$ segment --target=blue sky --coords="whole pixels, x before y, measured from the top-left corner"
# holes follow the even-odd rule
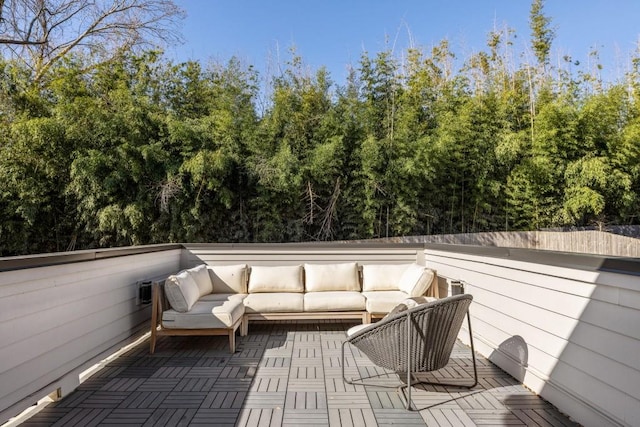
[[[263,76],[279,62],[284,63],[289,57],[288,50],[292,45],[312,71],[325,65],[335,83],[344,83],[349,64],[356,66],[364,49],[372,55],[390,47],[399,54],[412,44],[426,49],[445,38],[449,40],[451,49],[461,60],[486,47],[487,33],[495,27],[507,25],[516,31],[515,52],[519,55],[527,50],[530,33],[528,25],[530,0],[246,0],[177,0],[176,3],[188,13],[183,26],[184,44],[168,49],[167,54],[175,60],[226,61],[233,55],[256,67]],[[623,72],[629,56],[636,49],[640,35],[640,0],[546,0],[545,13],[552,18],[552,25],[556,31],[553,56],[558,57],[567,54],[585,64],[590,50],[595,46],[600,52],[601,61],[605,67],[603,76],[608,79],[616,78]]]

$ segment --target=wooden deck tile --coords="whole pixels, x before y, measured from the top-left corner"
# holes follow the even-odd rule
[[[210,409],[239,409],[245,404],[245,400],[247,397],[247,392],[223,392],[216,391],[208,393],[199,408]]]
[[[378,426],[400,425],[405,426],[424,426],[425,422],[424,421],[418,412],[413,412],[402,409],[373,409],[373,410]]]
[[[196,409],[201,407],[207,395],[206,393],[198,392],[172,392],[167,395],[161,406],[164,408],[192,408]]]
[[[351,409],[347,408],[342,408],[340,409],[329,409],[329,426],[334,427],[365,427],[377,425],[376,419],[373,410],[369,408],[364,409],[356,408]]]
[[[240,409],[199,409],[191,420],[190,425],[194,426],[203,427],[207,426],[214,427],[233,427],[235,425],[240,413]]]
[[[252,385],[250,389],[251,392],[285,392],[287,388],[287,377],[278,377],[260,376],[255,378]]]
[[[274,426],[362,426],[413,425],[426,426],[525,425],[551,427],[571,427],[576,426],[552,406],[532,393],[507,374],[482,357],[478,359],[480,383],[472,390],[456,387],[415,385],[412,390],[412,401],[419,411],[406,411],[396,389],[405,380],[394,373],[379,368],[353,346],[346,346],[345,375],[349,378],[373,377],[367,379],[372,385],[364,386],[347,384],[342,380],[341,352],[346,330],[355,322],[279,322],[257,322],[251,325],[249,337],[237,337],[237,352],[229,355],[227,337],[159,337],[155,355],[148,354],[148,343],[144,343],[109,363],[62,400],[53,403],[24,423],[27,427],[50,426]],[[421,379],[453,381],[464,375],[463,382],[468,382],[472,371],[468,348],[457,342],[451,363],[441,371],[417,376]]]
[[[243,408],[271,408],[275,409],[278,408],[282,409],[285,405],[286,396],[286,392],[249,392],[243,404]]]
[[[285,409],[282,424],[284,426],[298,427],[301,426],[328,426],[329,422],[327,409]]]
[[[363,390],[359,392],[329,392],[327,395],[327,400],[328,408],[333,409],[366,409],[371,408],[371,404],[367,395]]]
[[[241,412],[236,427],[278,427],[282,425],[283,421],[283,409],[279,408],[277,409],[246,409]]]
[[[427,411],[422,411],[421,414],[427,426],[440,427],[475,427],[476,425],[470,417],[461,409],[445,409],[440,408]]]
[[[169,393],[168,391],[159,392],[155,391],[150,392],[148,391],[137,391],[132,393],[122,402],[118,408],[126,409],[130,408],[137,409],[157,409],[161,407],[162,403],[166,398]]]

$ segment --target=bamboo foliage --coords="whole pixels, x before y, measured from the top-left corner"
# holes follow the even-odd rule
[[[457,57],[446,40],[427,50],[414,46],[400,54],[387,51],[362,55],[343,84],[335,84],[326,69],[311,70],[296,51],[264,88],[255,69],[233,57],[225,63],[170,63],[161,53],[121,51],[114,57],[98,63],[83,55],[69,54],[52,64],[44,80],[14,58],[0,58],[0,255],[173,241],[263,242],[370,238],[409,235],[539,229],[549,227],[638,223],[640,180],[640,52],[635,52],[625,78],[604,83],[593,65],[583,68],[567,58],[570,68],[557,68],[548,60],[554,33],[539,1],[534,1],[531,13],[533,62],[514,51],[514,30],[497,28],[489,34],[486,49],[463,60]],[[266,105],[258,101],[269,93]]]

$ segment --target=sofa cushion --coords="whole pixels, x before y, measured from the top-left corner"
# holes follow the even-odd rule
[[[247,294],[247,264],[239,264],[237,265],[213,266],[208,266],[208,271],[210,275],[213,287],[213,293],[228,293]]]
[[[411,264],[366,264],[362,266],[363,282],[363,291],[386,291],[399,290],[398,286],[401,278],[404,273]]]
[[[249,293],[262,293],[283,292],[287,293],[294,292],[300,293],[304,292],[304,288],[302,276],[302,265],[296,265],[294,266],[258,266],[252,267],[249,279]]]
[[[195,281],[190,273],[186,271],[182,271],[176,275],[172,275],[167,278],[164,286],[166,296],[172,308],[178,312],[186,312],[190,310],[200,296],[199,288]]]
[[[399,290],[403,291],[411,297],[423,296],[432,284],[434,277],[434,271],[426,268],[417,264],[410,264],[408,267],[400,278],[398,285]]]
[[[213,292],[213,288],[210,276],[206,265],[203,264],[187,270],[186,270],[192,277],[198,286],[199,290],[199,295],[201,296],[209,294]]]
[[[244,312],[244,306],[241,300],[237,299],[228,301],[200,301],[196,302],[188,313],[181,313],[174,310],[163,311],[162,322],[163,327],[170,329],[199,329],[222,328],[229,328],[243,316]]]
[[[306,292],[343,291],[361,291],[360,287],[357,263],[324,264],[304,264],[305,278],[305,286]]]
[[[304,298],[302,293],[296,292],[289,293],[259,293],[249,294],[243,301],[246,313],[270,313],[283,312],[287,313],[294,312],[302,312],[304,305]]]
[[[401,291],[375,291],[371,292],[362,292],[366,299],[366,311],[373,314],[386,314],[388,313],[401,302],[409,297],[409,295]]]
[[[242,301],[248,294],[242,294],[216,293],[212,293],[207,295],[201,296],[198,301],[222,301],[222,302],[230,300],[238,300]]]
[[[329,291],[327,292],[308,292],[304,294],[304,312],[323,311],[364,311],[366,302],[365,298],[360,292],[344,291],[333,292]]]

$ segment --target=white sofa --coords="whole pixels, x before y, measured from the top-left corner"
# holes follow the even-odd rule
[[[435,272],[417,264],[367,264],[360,266],[355,262],[331,264],[312,264],[281,266],[254,266],[250,268],[245,264],[221,266],[201,265],[168,277],[163,284],[154,284],[151,335],[151,352],[154,353],[157,335],[229,335],[230,352],[235,352],[235,335],[238,328],[247,335],[249,321],[288,319],[359,319],[364,324],[371,323],[372,318],[382,317],[407,298],[425,296],[428,290],[432,289],[431,296],[437,297],[435,282]]]

